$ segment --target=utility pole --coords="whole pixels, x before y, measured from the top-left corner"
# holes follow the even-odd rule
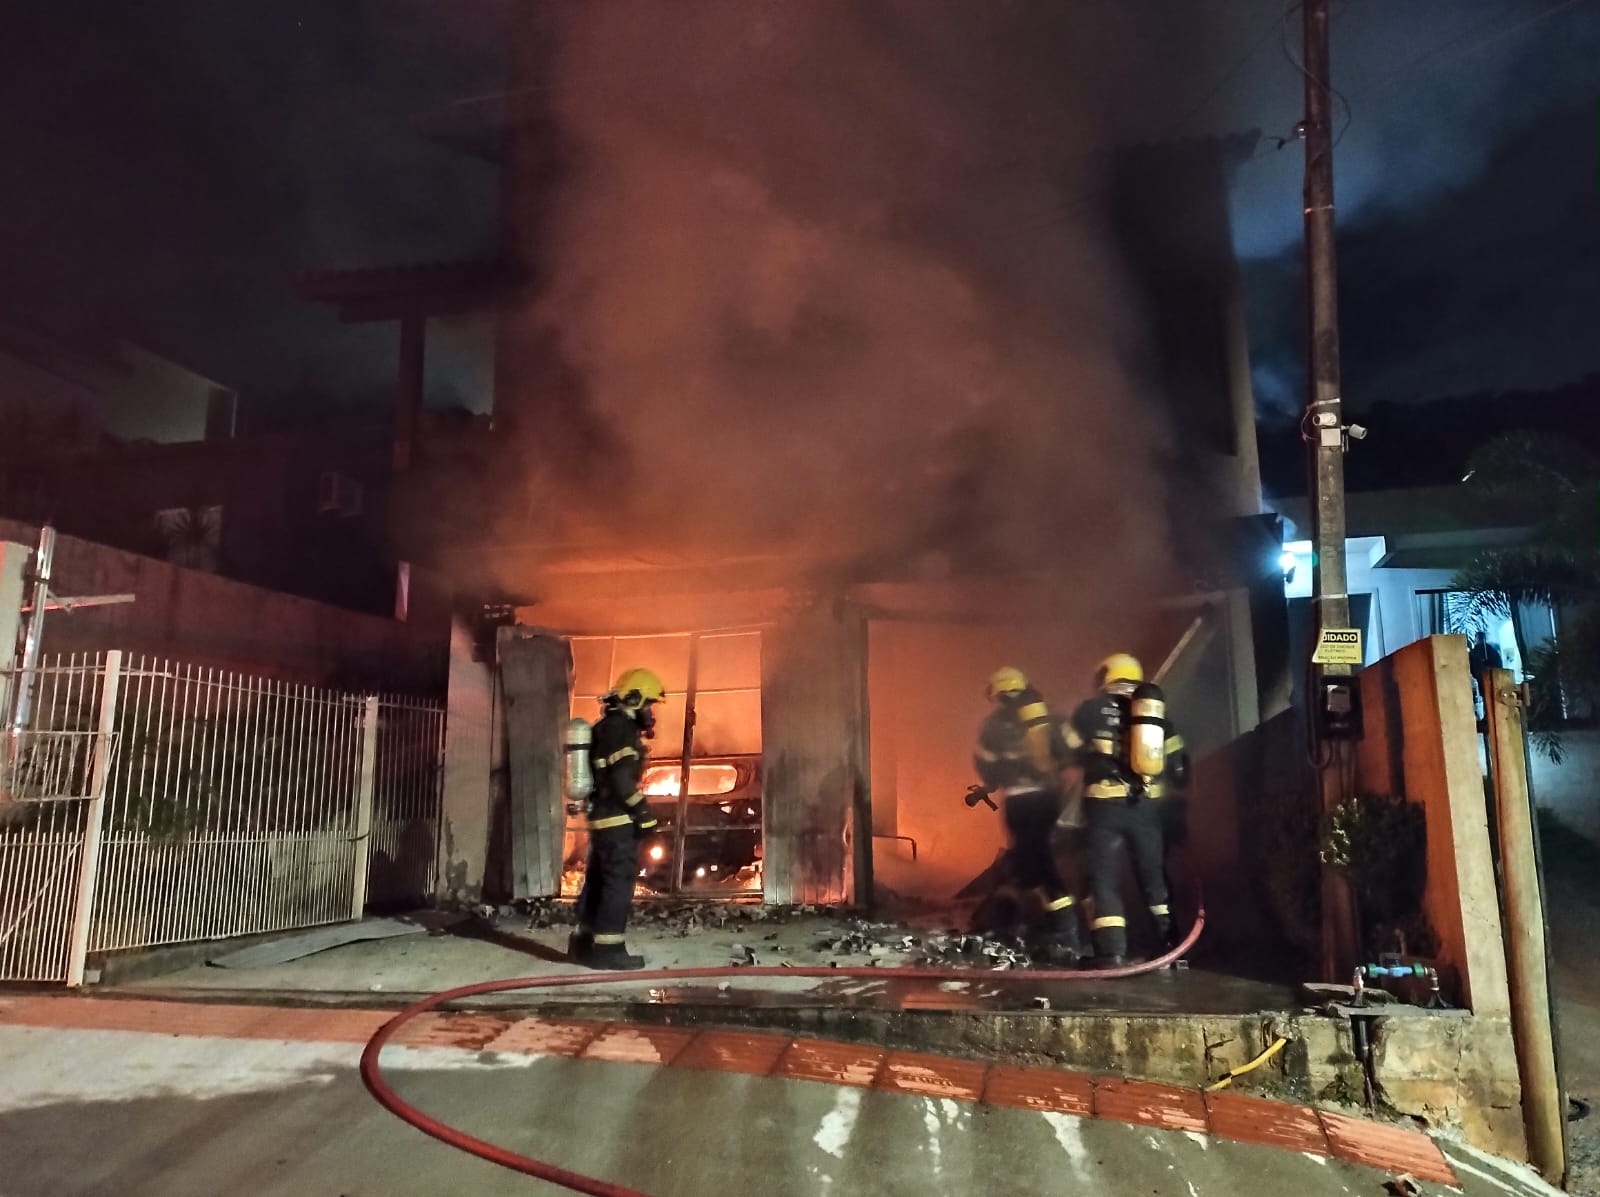
[[[1345,546],[1346,526],[1344,479],[1345,429],[1342,416],[1335,252],[1335,216],[1333,182],[1333,112],[1330,67],[1328,0],[1304,0],[1305,145],[1304,216],[1307,283],[1308,357],[1307,409],[1301,431],[1309,443],[1311,496],[1313,503],[1313,604],[1316,633],[1312,644],[1321,645],[1324,631],[1350,629]],[[1327,735],[1328,680],[1353,677],[1350,664],[1322,662],[1313,666],[1317,685],[1306,695],[1313,708],[1311,744],[1318,768],[1321,805],[1326,812],[1346,800],[1347,758],[1352,745]],[[1350,971],[1359,943],[1349,888],[1337,873],[1323,867],[1323,965],[1327,981],[1341,980]]]

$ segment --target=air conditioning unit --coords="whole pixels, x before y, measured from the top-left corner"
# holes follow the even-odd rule
[[[338,471],[323,471],[319,478],[317,509],[320,514],[335,514],[347,519],[361,514],[363,503],[363,490],[360,483]]]

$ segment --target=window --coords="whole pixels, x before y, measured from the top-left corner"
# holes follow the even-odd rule
[[[711,897],[760,893],[762,882],[764,807],[761,762],[761,645],[758,631],[718,631],[647,636],[576,636],[568,639],[573,655],[572,715],[591,721],[599,715],[599,700],[623,668],[649,667],[661,677],[669,699],[660,709],[641,786],[660,827],[642,846],[638,884],[640,893],[658,895],[693,893]],[[587,848],[586,822],[580,817],[567,822],[562,893],[576,893]],[[689,761],[687,794],[679,795],[687,725]]]
[[[325,470],[320,476],[318,490],[317,509],[320,514],[335,514],[343,518],[351,518],[360,515],[363,509],[363,489],[360,483],[337,470]]]

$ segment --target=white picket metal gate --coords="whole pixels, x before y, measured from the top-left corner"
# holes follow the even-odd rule
[[[368,904],[417,904],[433,892],[442,780],[443,706],[420,700],[355,695],[148,657],[111,653],[42,659],[32,673],[34,696],[27,728],[8,738],[0,783],[0,981],[82,983],[88,954],[294,929],[360,918]]]

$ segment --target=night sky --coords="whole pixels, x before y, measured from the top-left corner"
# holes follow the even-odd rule
[[[8,5],[0,47],[0,318],[63,334],[130,337],[271,405],[299,390],[362,402],[380,396],[392,375],[392,329],[347,328],[294,293],[299,272],[480,255],[494,248],[496,184],[492,167],[422,137],[418,126],[453,100],[503,87],[500,22],[507,0],[71,0]],[[1557,387],[1600,370],[1600,198],[1596,189],[1597,104],[1600,100],[1600,0],[1335,0],[1334,75],[1344,98],[1336,163],[1346,395],[1353,407],[1493,389]],[[1245,263],[1259,404],[1270,418],[1299,402],[1301,145],[1286,138],[1301,115],[1297,16],[1279,0],[1205,0],[1206,35],[1192,41],[1180,83],[1158,101],[1184,134],[1260,129],[1267,140],[1238,173],[1231,198],[1237,245]],[[474,401],[486,385],[470,334],[436,338],[431,402]],[[1080,6],[1094,20],[1103,0]]]

